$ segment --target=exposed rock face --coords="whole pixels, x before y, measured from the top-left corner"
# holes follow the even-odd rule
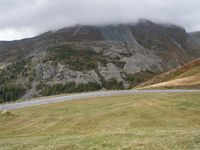
[[[37,78],[46,82],[47,83],[53,84],[55,83],[59,83],[74,82],[78,84],[81,83],[95,82],[100,83],[99,78],[97,74],[94,70],[84,71],[75,71],[68,68],[68,67],[61,64],[55,65],[50,64],[52,63],[47,63],[43,64],[38,64],[36,68],[37,72]]]
[[[77,84],[93,82],[103,86],[103,82],[109,81],[114,78],[118,82],[122,82],[125,88],[133,84],[134,78],[141,80],[134,84],[147,80],[147,77],[140,74],[150,74],[150,78],[154,74],[160,73],[181,65],[195,58],[200,57],[200,39],[197,34],[188,34],[183,28],[172,25],[167,25],[157,24],[146,20],[142,20],[136,24],[101,26],[78,26],[66,28],[53,32],[48,32],[33,38],[16,41],[5,42],[5,41],[0,42],[0,64],[2,69],[5,64],[14,62],[23,58],[30,59],[29,64],[25,66],[24,70],[18,73],[17,77],[13,80],[5,81],[12,84],[15,83],[25,82],[22,85],[26,87],[28,91],[33,91],[32,95],[36,95],[40,92],[36,89],[37,84],[42,81],[49,85],[61,83],[75,82]],[[24,78],[29,78],[31,70],[35,72],[31,80],[24,80]],[[22,78],[23,74],[28,74],[28,75]],[[31,96],[30,92],[28,95],[27,98]]]
[[[115,64],[111,63],[107,63],[109,64],[106,64],[106,66],[99,66],[99,68],[98,68],[100,72],[100,73],[105,80],[108,80],[114,78],[118,81],[124,81],[122,78],[121,72],[122,74],[122,69],[118,68]]]

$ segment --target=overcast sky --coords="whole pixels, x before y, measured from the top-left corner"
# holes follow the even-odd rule
[[[187,31],[193,31],[200,30],[200,0],[0,0],[0,40],[11,40],[24,38],[33,36],[39,34],[48,30],[53,30],[69,26],[76,24],[97,24],[124,23],[133,23],[137,20],[141,18],[145,18],[156,22],[167,23],[173,23],[177,25],[180,25],[185,27]]]

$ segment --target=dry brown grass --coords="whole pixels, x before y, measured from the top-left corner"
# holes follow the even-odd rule
[[[200,87],[200,59],[198,59],[188,64],[178,68],[174,69],[173,70],[160,75],[155,77],[152,79],[136,87],[136,88],[143,89],[149,89],[153,88],[157,89],[174,88],[184,88],[188,89],[193,88],[199,89]]]

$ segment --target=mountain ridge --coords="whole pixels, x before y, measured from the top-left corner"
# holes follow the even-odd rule
[[[148,21],[143,20],[135,24],[123,24],[111,26],[78,26],[65,28],[52,32],[47,32],[36,37],[16,41],[6,42],[0,42],[0,68],[1,66],[0,74],[2,78],[0,82],[2,89],[15,85],[23,88],[25,92],[16,97],[30,98],[44,95],[48,95],[72,92],[81,92],[87,90],[98,90],[102,88],[111,89],[127,89],[139,84],[151,78],[156,75],[182,65],[199,57],[200,57],[200,39],[186,32],[184,28],[173,25],[166,25],[158,24]],[[74,87],[70,90],[68,86]]]

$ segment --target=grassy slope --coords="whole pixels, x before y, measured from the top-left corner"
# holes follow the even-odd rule
[[[139,88],[146,88],[144,89],[153,88],[192,88],[196,88],[200,89],[200,59],[198,59],[194,61],[181,67],[177,68],[165,73],[155,77],[152,79],[136,87]]]
[[[20,150],[24,149],[31,150],[31,149],[38,150],[54,149],[54,150],[101,149],[107,150],[112,149],[159,149],[182,149],[180,150],[189,149],[200,149],[200,93],[176,93],[172,94],[154,94],[128,95],[107,97],[103,97],[81,101],[74,101],[38,106],[12,111],[10,115],[0,115],[0,149],[3,150],[11,149]]]

